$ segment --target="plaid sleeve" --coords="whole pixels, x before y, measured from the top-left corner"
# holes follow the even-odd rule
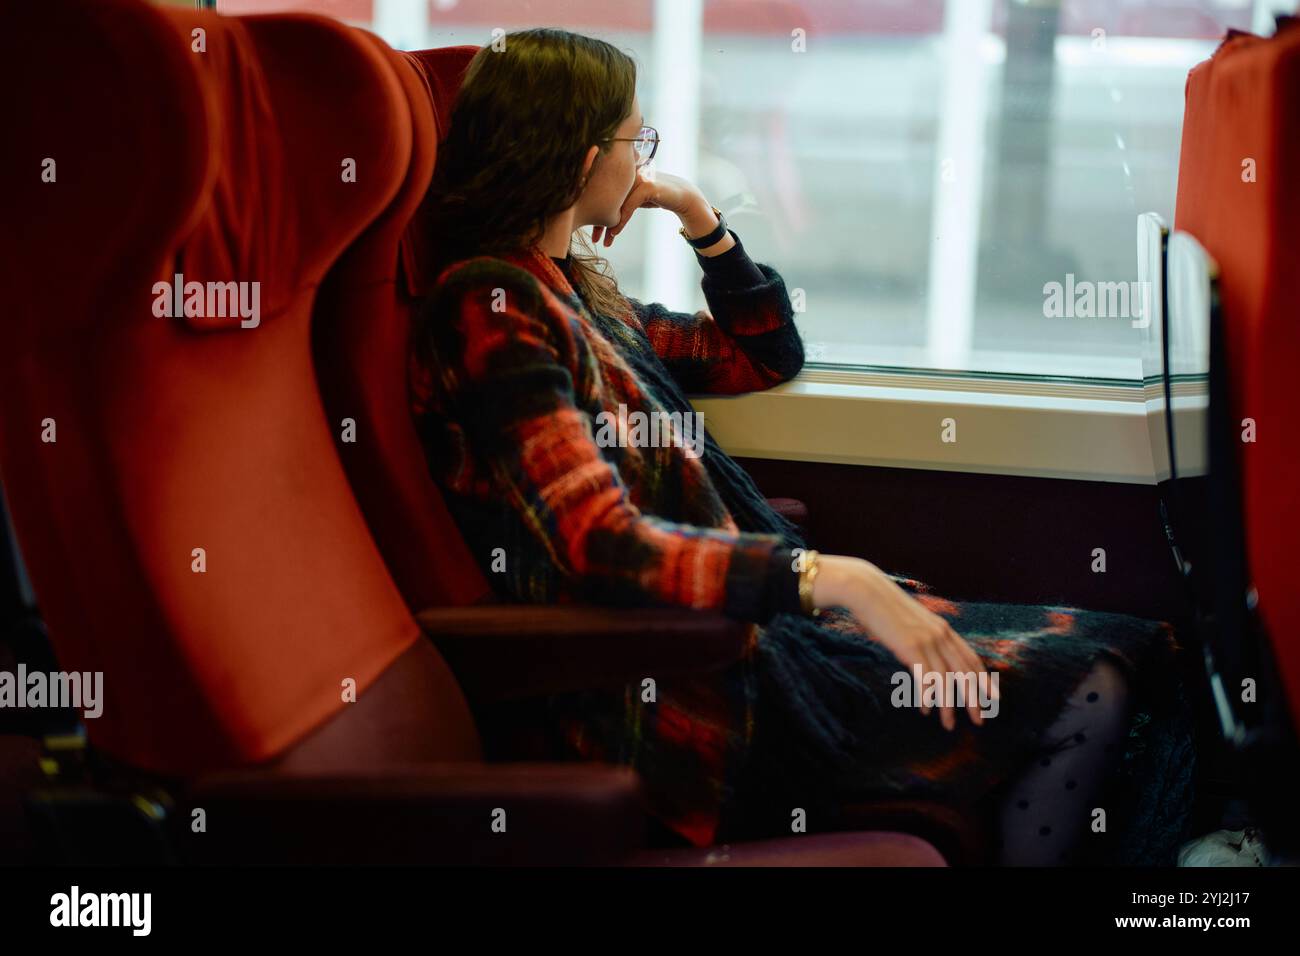
[[[754,263],[763,278],[761,282],[735,283],[706,272],[700,281],[709,308],[693,313],[674,312],[657,303],[646,304],[636,299],[627,299],[653,347],[680,386],[689,394],[738,394],[766,389],[794,378],[804,364],[803,343],[795,324],[793,308],[782,277],[769,265]]]
[[[461,423],[476,468],[491,476],[492,493],[515,511],[561,571],[575,580],[575,589],[596,604],[666,604],[719,610],[736,619],[763,623],[778,603],[768,593],[773,552],[785,548],[779,535],[708,528],[670,522],[642,512],[631,502],[622,479],[594,440],[592,416],[575,403],[574,379],[594,361],[583,335],[574,328],[564,307],[524,271],[484,257],[460,268],[441,283],[436,313],[443,317],[438,330],[438,380],[443,406]]]

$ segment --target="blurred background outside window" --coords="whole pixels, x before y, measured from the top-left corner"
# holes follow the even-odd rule
[[[1190,67],[1209,56],[1227,28],[1272,34],[1275,13],[1295,12],[1296,0],[668,0],[218,0],[220,13],[314,10],[372,30],[399,50],[491,42],[492,31],[551,25],[600,37],[629,52],[638,62],[638,91],[645,114],[662,139],[653,167],[693,180],[725,213],[755,260],[772,264],[804,304],[798,319],[811,367],[940,370],[986,378],[1006,376],[1140,382],[1140,303],[1106,295],[1105,315],[1056,315],[1049,302],[1051,286],[1136,282],[1135,219],[1150,210],[1173,222],[1185,78]],[[666,213],[645,209],[607,252],[624,292],[684,311],[705,307],[696,263]]]

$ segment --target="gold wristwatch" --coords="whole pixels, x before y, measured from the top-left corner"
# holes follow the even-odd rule
[[[800,601],[803,612],[809,616],[817,616],[821,610],[815,606],[813,599],[813,586],[819,570],[818,558],[820,553],[815,550],[807,550],[802,557],[803,564],[798,583]]]

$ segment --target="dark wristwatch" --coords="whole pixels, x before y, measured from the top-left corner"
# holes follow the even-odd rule
[[[715,229],[703,236],[692,239],[686,235],[684,226],[679,228],[679,232],[689,245],[697,249],[707,248],[722,240],[727,235],[728,225],[721,211],[715,206],[710,207],[719,220]]]

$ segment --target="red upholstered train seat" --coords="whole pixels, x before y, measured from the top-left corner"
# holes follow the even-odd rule
[[[1187,84],[1175,228],[1191,233],[1218,263],[1234,421],[1255,420],[1257,441],[1240,445],[1245,534],[1250,572],[1259,596],[1258,611],[1267,629],[1288,696],[1294,724],[1300,728],[1300,602],[1293,578],[1296,541],[1300,538],[1300,500],[1292,488],[1300,421],[1295,414],[1294,380],[1300,357],[1300,260],[1295,234],[1300,218],[1300,191],[1293,182],[1300,157],[1300,26],[1285,18],[1273,39],[1232,33],[1211,58],[1190,71]]]
[[[91,743],[130,764],[174,774],[271,758],[346,706],[341,690],[350,678],[361,692],[420,636],[352,498],[318,394],[308,338],[310,313],[319,282],[344,249],[395,197],[407,177],[412,137],[409,105],[389,61],[374,43],[333,20],[310,16],[227,17],[119,0],[85,3],[52,0],[11,10],[4,60],[17,133],[4,153],[6,183],[20,181],[3,265],[9,297],[5,348],[0,351],[0,464],[23,551],[62,667],[104,672],[104,715],[87,721]],[[159,315],[156,285],[179,273],[189,282],[242,282],[257,316]],[[446,683],[433,705],[446,717],[445,758],[477,758],[478,741],[461,693],[440,662]],[[58,160],[57,185],[38,181],[42,157]],[[46,419],[57,424],[57,441],[42,441]]]
[[[405,282],[399,276],[399,241],[419,229],[411,221],[432,177],[440,131],[435,106],[445,103],[430,92],[439,82],[438,74],[419,69],[421,55],[396,52],[364,33],[389,58],[402,87],[411,130],[411,158],[405,178],[381,216],[356,240],[330,272],[316,309],[314,338],[323,395],[336,433],[346,418],[356,424],[353,439],[336,443],[357,498],[395,581],[411,609],[478,603],[490,596],[490,590],[450,514],[424,460],[424,452],[410,418],[407,377],[410,334],[422,284],[410,282],[411,275],[420,275],[414,256],[406,258]],[[476,47],[458,47],[438,52],[436,59],[462,71]]]

